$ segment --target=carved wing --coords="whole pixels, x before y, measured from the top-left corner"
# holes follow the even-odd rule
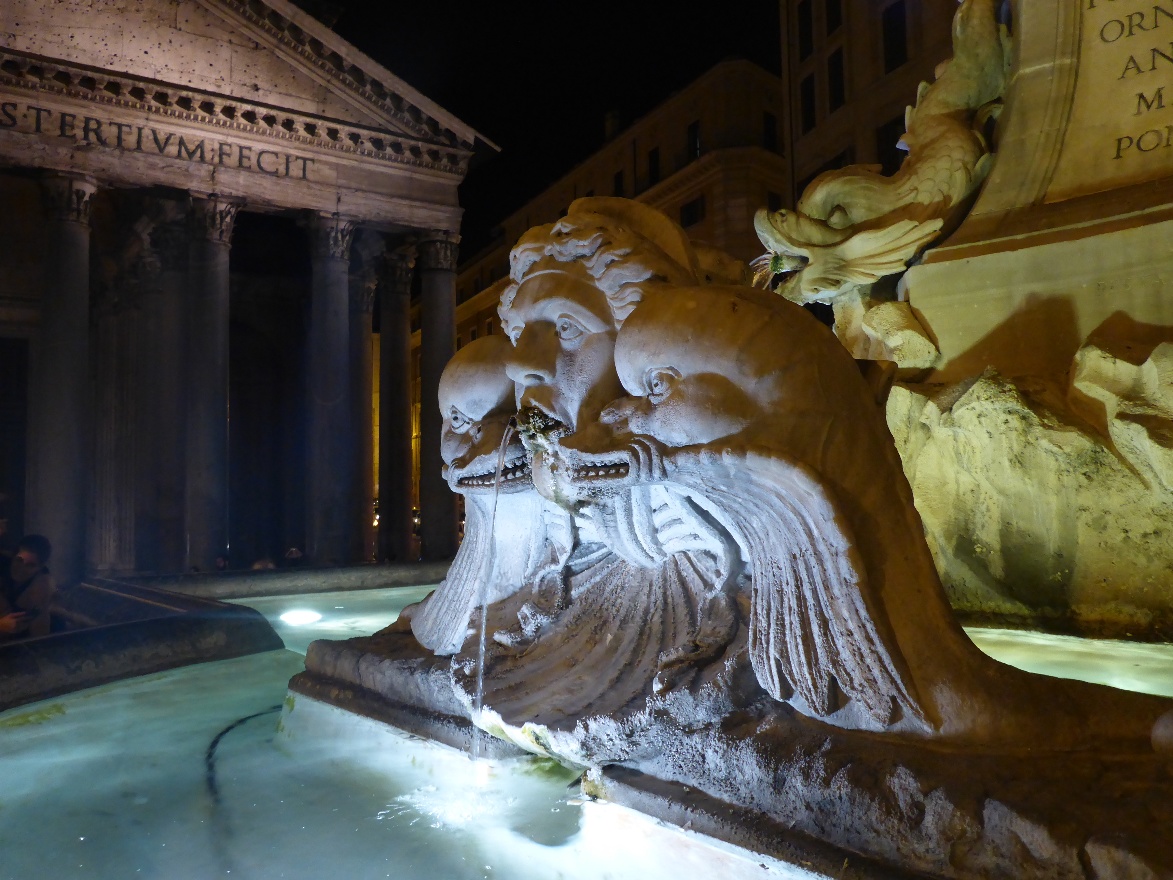
[[[717,504],[738,533],[749,560],[752,581],[748,644],[751,663],[760,684],[774,698],[785,702],[798,695],[816,716],[828,716],[839,708],[836,690],[858,702],[880,726],[893,722],[895,712],[924,721],[906,666],[893,640],[880,602],[872,598],[864,569],[829,491],[804,467],[751,452],[744,456],[724,455],[721,464],[727,479],[695,479],[696,487]]]

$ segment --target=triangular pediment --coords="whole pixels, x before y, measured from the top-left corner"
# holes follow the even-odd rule
[[[420,143],[468,150],[482,137],[286,0],[42,0],[10,0],[0,5],[0,43],[22,53],[123,74],[140,80],[174,86],[191,94],[232,98],[263,116],[267,108],[381,132]]]

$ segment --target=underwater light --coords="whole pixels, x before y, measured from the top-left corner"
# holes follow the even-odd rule
[[[298,609],[283,613],[280,617],[281,621],[290,625],[297,626],[309,624],[319,621],[322,616],[320,613],[310,610]]]

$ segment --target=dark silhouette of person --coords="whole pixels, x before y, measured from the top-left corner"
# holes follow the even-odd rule
[[[47,566],[51,553],[51,544],[43,535],[27,535],[20,540],[8,566],[7,576],[0,585],[0,642],[49,634],[51,627],[50,610],[57,593],[56,584]]]

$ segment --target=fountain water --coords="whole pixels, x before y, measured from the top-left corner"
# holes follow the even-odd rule
[[[488,626],[489,586],[492,566],[495,560],[490,556],[486,556],[478,604],[480,612],[480,620],[478,628],[478,645],[476,663],[476,687],[474,703],[474,721],[483,709],[486,636]],[[516,431],[516,420],[511,418],[506,426],[498,449],[493,496],[489,521],[489,534],[495,534],[497,513],[508,445]],[[481,739],[484,734],[480,727],[476,726],[473,731],[472,758],[474,762],[479,762],[481,753]]]

